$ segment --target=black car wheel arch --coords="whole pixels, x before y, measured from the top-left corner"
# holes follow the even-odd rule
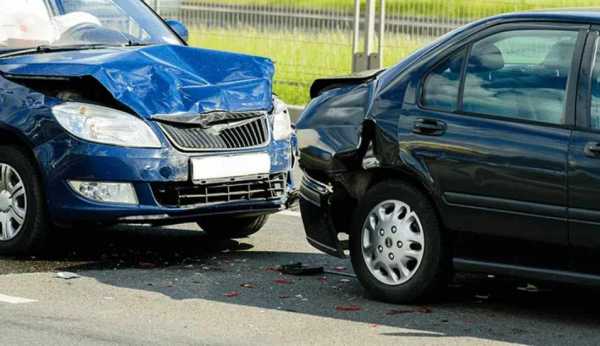
[[[359,280],[374,298],[393,303],[414,303],[437,294],[444,285],[451,270],[446,243],[446,235],[441,227],[434,207],[427,196],[410,184],[398,181],[384,181],[371,188],[360,202],[355,212],[350,233],[350,254],[353,266]],[[381,279],[376,278],[368,266],[363,255],[363,228],[365,221],[373,207],[387,200],[396,200],[404,202],[418,215],[424,236],[423,247],[420,251],[422,255],[419,265],[407,280],[394,285],[384,283]],[[395,237],[393,242],[383,246],[381,255],[387,257],[389,251],[391,256],[394,249],[398,250]],[[389,230],[385,229],[386,236],[392,236]],[[401,247],[405,248],[410,245],[406,241]],[[392,258],[392,262],[398,262],[398,258]]]

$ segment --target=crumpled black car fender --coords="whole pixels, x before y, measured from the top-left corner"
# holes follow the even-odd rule
[[[301,168],[311,177],[327,184],[336,183],[343,185],[351,197],[358,200],[370,185],[373,178],[384,179],[391,175],[409,179],[435,194],[437,190],[435,183],[428,171],[427,166],[415,158],[402,144],[400,138],[408,134],[400,134],[399,124],[402,108],[398,99],[403,99],[407,102],[414,102],[414,91],[410,81],[400,77],[395,81],[384,86],[380,84],[376,73],[365,81],[349,77],[343,85],[341,79],[331,79],[335,84],[325,85],[324,80],[317,81],[319,87],[313,86],[313,90],[325,88],[309,105],[297,123]],[[390,111],[390,104],[399,105],[397,109]]]
[[[426,166],[411,154],[411,150],[403,145],[401,138],[410,135],[400,130],[402,100],[414,95],[410,81],[400,78],[383,86],[377,78],[360,83],[353,79],[348,80],[346,84],[332,84],[311,102],[297,122],[297,133],[301,155],[299,163],[305,174],[300,192],[302,196],[301,206],[308,241],[316,247],[327,253],[343,258],[348,244],[338,240],[338,233],[346,233],[350,226],[352,212],[368,189],[379,181],[398,178],[412,181],[433,193],[437,190]]]

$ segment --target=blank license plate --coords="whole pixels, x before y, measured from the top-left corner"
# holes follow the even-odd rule
[[[269,154],[265,153],[257,153],[255,154],[250,154],[223,156],[216,156],[191,159],[192,171],[192,177],[193,181],[203,181],[228,178],[268,174],[271,168],[271,160]]]

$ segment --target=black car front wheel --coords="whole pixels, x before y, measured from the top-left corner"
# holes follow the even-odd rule
[[[21,149],[10,146],[0,146],[0,255],[29,254],[41,251],[46,243],[49,228],[47,223],[46,210],[40,178],[31,159]]]
[[[244,217],[234,217],[230,216],[212,217],[200,220],[198,224],[208,235],[221,238],[234,239],[244,238],[256,233],[261,230],[268,220],[268,215],[260,215],[262,216]]]
[[[426,298],[439,291],[445,282],[449,268],[437,215],[430,201],[419,190],[408,184],[397,182],[383,182],[370,189],[359,204],[351,230],[350,241],[350,248],[352,263],[359,280],[374,298],[393,303],[413,303]]]

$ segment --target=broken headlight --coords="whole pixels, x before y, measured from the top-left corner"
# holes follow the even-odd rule
[[[66,102],[52,108],[52,113],[63,128],[76,137],[93,142],[127,147],[148,148],[161,148],[161,142],[151,128],[142,120],[130,114],[114,109],[97,105],[75,102]]]
[[[286,105],[280,100],[276,96],[273,99],[274,110],[273,108],[273,134],[274,140],[285,140],[289,139],[293,132],[291,121],[288,109]]]

